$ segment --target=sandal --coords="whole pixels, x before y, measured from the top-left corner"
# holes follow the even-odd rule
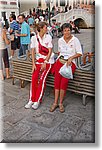
[[[61,113],[63,113],[65,110],[63,104],[59,104],[59,108]]]
[[[53,104],[50,109],[50,112],[53,112],[58,106],[58,104],[53,103]]]
[[[7,79],[11,79],[13,77],[9,76],[7,77],[5,78]]]

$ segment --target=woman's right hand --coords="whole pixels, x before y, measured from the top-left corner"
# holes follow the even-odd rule
[[[36,66],[37,65],[33,64],[32,69],[32,73],[36,70]]]

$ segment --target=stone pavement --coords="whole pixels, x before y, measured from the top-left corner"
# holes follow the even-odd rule
[[[65,111],[64,113],[60,113],[58,108],[53,113],[49,112],[50,107],[54,100],[54,93],[52,88],[48,87],[46,89],[45,93],[43,97],[43,102],[40,106],[38,110],[29,109],[25,109],[24,106],[27,102],[28,101],[29,89],[29,84],[27,81],[25,88],[20,89],[20,85],[19,80],[16,80],[16,81],[15,85],[12,85],[12,79],[8,79],[10,80],[0,81],[0,86],[2,83],[1,96],[0,94],[1,101],[0,99],[1,108],[0,108],[2,113],[0,117],[3,123],[3,141],[1,142],[10,142],[10,143],[14,142],[15,143],[26,142],[37,143],[35,142],[47,143],[51,142],[58,143],[56,142],[62,143],[60,142],[67,143],[77,143],[75,142],[81,143],[79,142],[86,143],[91,143],[95,142],[95,101],[94,97],[87,97],[87,105],[85,106],[82,105],[82,95],[78,95],[71,92],[67,92],[66,96],[64,101]],[[86,34],[85,36],[80,34],[76,36],[82,36],[87,42],[88,44],[88,39],[84,38],[88,35]],[[57,40],[56,38],[55,41]],[[2,104],[1,102],[2,99]]]

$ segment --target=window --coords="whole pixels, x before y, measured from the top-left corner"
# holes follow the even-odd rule
[[[77,0],[77,3],[80,4],[80,0]]]
[[[67,4],[69,7],[69,0],[67,0]]]
[[[82,0],[82,4],[84,4],[84,0]]]
[[[15,12],[11,12],[11,14],[15,15]]]
[[[6,12],[1,12],[2,16],[5,21],[6,18]]]
[[[18,3],[14,2],[10,2],[10,5],[16,5]]]
[[[56,7],[58,7],[58,0],[56,0]]]
[[[2,17],[5,17],[6,16],[6,12],[2,12]]]
[[[60,6],[65,6],[65,0],[60,0]]]
[[[92,3],[91,0],[89,0],[89,5],[93,4]]]
[[[38,0],[38,6],[41,7],[41,0]]]

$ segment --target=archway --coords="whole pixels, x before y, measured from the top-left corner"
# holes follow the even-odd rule
[[[79,27],[80,28],[87,28],[87,25],[85,21],[81,18],[78,18],[74,20],[75,25]]]

